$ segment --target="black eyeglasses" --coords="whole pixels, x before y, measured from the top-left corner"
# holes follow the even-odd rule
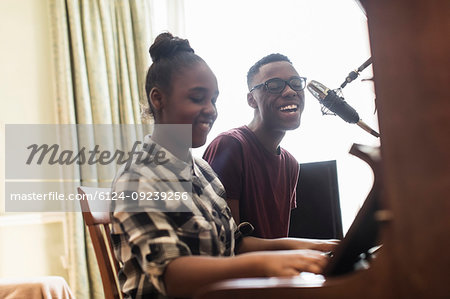
[[[286,85],[290,85],[288,86],[295,91],[299,91],[303,90],[306,86],[306,82],[307,78],[303,77],[293,77],[288,80],[287,81],[280,78],[274,78],[270,79],[263,83],[257,85],[250,89],[250,93],[251,92],[257,88],[264,86],[265,86],[268,92],[270,93],[277,94],[281,93],[284,89]]]

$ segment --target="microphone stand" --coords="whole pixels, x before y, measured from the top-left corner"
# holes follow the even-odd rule
[[[349,83],[356,79],[362,71],[366,68],[371,64],[372,64],[372,57],[371,57],[365,61],[360,67],[354,71],[350,72],[343,83],[341,84],[340,89],[341,90]],[[371,128],[361,120],[357,121],[357,125],[369,133],[376,137],[380,137],[380,134]]]
[[[342,83],[340,87],[341,89],[343,88],[349,83],[356,79],[359,75],[359,73],[369,66],[372,62],[372,57],[371,57],[363,63],[359,68],[354,71],[350,72],[343,83]]]

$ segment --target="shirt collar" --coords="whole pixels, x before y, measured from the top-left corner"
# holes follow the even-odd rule
[[[194,161],[191,152],[189,152],[188,162],[182,160],[178,158],[174,155],[167,149],[155,142],[151,137],[151,135],[146,135],[144,138],[144,144],[146,144],[146,148],[150,149],[152,144],[155,144],[155,146],[150,154],[152,157],[158,152],[165,152],[165,158],[163,158],[168,160],[168,162],[164,164],[164,167],[170,169],[175,173],[177,173],[180,178],[187,181],[191,181],[192,179]]]

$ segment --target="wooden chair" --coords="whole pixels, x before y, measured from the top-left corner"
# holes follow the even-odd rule
[[[78,194],[82,195],[82,199],[80,202],[84,223],[88,228],[94,249],[101,276],[104,293],[106,299],[116,299],[123,298],[123,295],[120,289],[118,278],[118,274],[119,264],[114,255],[112,244],[110,237],[110,219],[109,206],[106,206],[111,202],[107,201],[92,201],[87,200],[87,195],[97,192],[109,192],[109,188],[78,187]],[[101,203],[102,207],[98,207],[99,203]],[[97,204],[96,208],[93,206]]]

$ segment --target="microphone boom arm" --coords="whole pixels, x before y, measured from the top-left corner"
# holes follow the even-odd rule
[[[354,80],[358,77],[360,72],[361,72],[366,68],[372,63],[372,57],[371,57],[363,63],[359,68],[354,71],[350,72],[343,83],[342,83],[340,87],[341,89],[345,87],[346,85]]]
[[[379,138],[380,136],[380,134],[371,128],[365,123],[361,120],[359,120],[356,124],[363,129],[372,135]]]

